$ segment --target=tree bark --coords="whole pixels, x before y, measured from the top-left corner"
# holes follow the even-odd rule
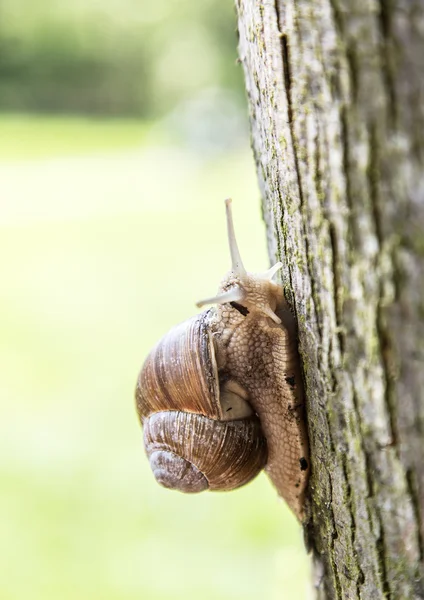
[[[284,261],[283,283],[298,320],[300,349],[304,372],[312,469],[309,491],[309,522],[304,526],[314,556],[316,596],[321,599],[424,599],[423,567],[424,525],[424,16],[423,0],[236,0],[239,30],[239,53],[245,74],[254,154],[259,178],[271,259]]]

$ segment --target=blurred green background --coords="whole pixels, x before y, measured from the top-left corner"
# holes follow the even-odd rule
[[[169,327],[193,314],[195,300],[210,295],[229,266],[223,199],[232,195],[238,237],[246,265],[253,271],[268,266],[256,178],[250,150],[241,69],[236,63],[236,24],[232,2],[228,0],[141,0],[0,0],[0,242],[1,264],[0,309],[1,412],[0,427],[0,600],[63,600],[302,599],[308,596],[308,575],[300,528],[263,475],[238,492],[186,496],[160,488],[154,481],[142,449],[142,437],[132,401],[137,372],[150,347]]]

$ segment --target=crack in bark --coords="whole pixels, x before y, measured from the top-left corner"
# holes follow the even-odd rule
[[[322,180],[322,176],[320,168],[321,154],[321,150],[320,141],[321,135],[320,126],[319,122],[316,122],[317,131],[314,140],[314,148],[315,150],[313,156],[314,183],[317,193],[318,200],[321,202],[323,201],[325,194],[323,189]]]
[[[349,74],[351,86],[351,92],[353,103],[356,104],[357,102],[359,90],[358,79],[358,63],[356,47],[354,43],[351,42],[347,45],[345,54],[347,62],[349,69]]]
[[[396,130],[398,118],[396,92],[394,80],[392,52],[390,46],[390,41],[392,37],[392,4],[391,0],[378,0],[379,9],[379,26],[382,38],[382,42],[380,46],[380,52],[384,85],[386,90],[388,101],[388,111],[387,128]]]
[[[351,518],[350,534],[351,533],[350,539],[352,546],[352,556],[355,560],[355,564],[358,569],[358,576],[356,577],[348,570],[345,564],[345,576],[349,579],[355,581],[357,597],[360,598],[360,587],[363,583],[365,579],[364,575],[359,563],[357,554],[355,550],[356,534],[356,524],[352,488],[350,484],[347,463],[346,454],[343,454],[342,467],[346,483],[346,498],[349,508],[349,514]]]
[[[380,282],[380,287],[377,308],[376,329],[379,342],[380,354],[384,377],[385,390],[384,395],[389,421],[392,443],[396,448],[398,458],[399,456],[398,442],[399,438],[396,423],[396,411],[394,382],[395,358],[394,344],[393,344],[384,311],[384,282]],[[373,219],[376,234],[379,246],[379,255],[382,251],[383,236],[381,212],[379,204],[379,188],[378,184],[379,166],[379,154],[378,139],[375,123],[371,123],[368,127],[369,151],[369,157],[366,171],[369,194],[371,205],[371,212]],[[392,279],[397,279],[394,272]],[[394,261],[392,261],[393,268],[394,270]]]
[[[352,394],[352,400],[355,410],[355,414],[357,418],[357,424],[359,435],[360,448],[365,466],[365,478],[367,489],[367,499],[371,498],[373,494],[373,488],[371,474],[371,460],[365,447],[362,423],[360,416],[360,411],[358,399],[355,389],[353,378],[351,378]],[[372,517],[368,501],[366,503],[366,507],[368,522],[372,524]],[[354,529],[356,529],[356,525],[355,521],[354,512],[351,504],[351,508],[350,512],[353,520]],[[365,576],[360,565],[358,565],[362,578],[362,585],[365,581]],[[352,537],[353,547],[355,539],[356,538]],[[360,597],[359,593],[357,597]]]
[[[324,499],[323,497],[321,507],[314,517],[312,515],[308,523],[308,536],[309,546],[313,553],[313,557],[316,565],[319,565],[320,578],[315,584],[315,589],[320,593],[319,597],[325,598],[329,600],[342,600],[343,596],[341,583],[337,567],[337,563],[335,553],[335,541],[339,538],[335,524],[335,516],[333,508],[333,486],[331,478],[331,473],[327,471],[328,493]],[[321,519],[328,520],[328,525],[326,526],[327,534],[324,547],[316,545],[315,527],[319,527],[318,523]],[[335,449],[334,442],[332,438],[328,412],[325,412],[325,418],[328,437],[326,436],[325,443],[329,444],[333,454],[335,454]],[[330,583],[329,575],[332,578]],[[333,386],[337,386],[336,381]],[[319,538],[323,542],[323,537]]]
[[[388,325],[387,324],[383,306],[384,295],[381,283],[377,310],[376,329],[379,342],[381,362],[383,368],[385,388],[384,393],[384,398],[387,409],[387,413],[389,422],[391,439],[391,444],[395,449],[397,457],[399,458],[399,449],[398,445],[399,437],[397,429],[394,377],[395,352]]]
[[[329,580],[326,576],[324,584],[329,599],[333,597],[338,600],[343,598],[342,592],[343,592],[335,558],[335,541],[338,537],[336,526],[335,516],[333,508],[333,486],[330,472],[328,472],[328,479],[330,491],[330,497],[328,501],[327,507],[331,512],[330,517],[332,530],[330,536],[329,548],[330,552],[329,559],[332,565],[331,571],[334,581],[334,588],[329,588]],[[331,431],[331,425],[328,411],[326,411],[325,415],[327,426],[328,438],[328,442],[333,456],[337,456],[333,437]],[[338,383],[335,377],[333,380],[332,395],[336,395]],[[335,592],[336,596],[333,596],[333,592]]]
[[[419,524],[421,521],[421,516],[422,508],[419,501],[418,488],[416,479],[416,475],[410,468],[406,472],[406,480],[408,492],[410,496],[416,521],[417,525],[417,538],[419,551],[420,561],[423,561],[424,555],[424,542]],[[417,577],[419,577],[421,573],[417,572]]]
[[[344,25],[342,15],[336,0],[329,0],[330,6],[331,6],[334,23],[336,27],[335,27],[337,31],[339,34],[343,33],[344,29]]]
[[[379,574],[382,588],[387,598],[390,598],[390,589],[386,564],[385,560],[384,541],[384,534],[383,519],[380,511],[378,505],[374,504],[375,509],[374,513],[379,525],[379,535],[376,541],[377,553],[377,558],[379,569]],[[372,464],[372,458],[366,450],[361,438],[361,445],[365,461],[368,492],[369,496],[367,497],[370,499],[375,497],[374,488],[374,483],[371,474],[375,470]],[[367,502],[367,510],[369,522],[372,523],[370,510]]]
[[[345,182],[346,202],[349,209],[348,221],[351,234],[354,234],[355,230],[353,216],[353,202],[350,177],[350,168],[349,145],[348,123],[347,110],[345,105],[342,105],[340,109],[340,132],[342,148],[343,171]],[[349,236],[349,230],[348,232],[348,238]]]
[[[380,249],[381,249],[383,238],[381,210],[379,203],[379,153],[378,140],[375,123],[371,123],[368,128],[368,145],[369,149],[368,162],[366,171],[369,194],[372,209],[372,213],[376,234]]]
[[[329,503],[331,510],[331,516],[332,530],[330,538],[330,561],[332,564],[332,573],[334,581],[334,590],[336,595],[335,598],[337,600],[342,599],[342,588],[337,566],[337,562],[335,558],[335,542],[338,538],[338,534],[336,529],[334,512],[332,508],[333,504],[333,487],[331,479],[329,475],[330,499]],[[334,446],[330,431],[330,425],[327,417],[327,423],[331,445]],[[333,589],[327,588],[327,593],[332,596]],[[329,583],[326,577],[326,583]]]
[[[282,50],[283,64],[283,70],[285,86],[286,93],[287,97],[288,111],[288,117],[290,126],[294,125],[293,124],[293,116],[291,94],[291,88],[292,82],[291,77],[291,73],[289,61],[289,57],[288,40],[286,34],[282,34],[281,39]],[[298,178],[298,182],[301,188],[300,179],[300,175],[297,162],[297,155],[295,154],[296,169]]]
[[[339,258],[337,234],[336,227],[329,217],[327,217],[332,254],[331,259],[331,266],[334,280],[333,285],[333,297],[335,312],[335,316],[337,331],[337,338],[339,342],[340,353],[344,355],[345,345],[344,333],[342,325],[342,308],[338,292],[342,289],[339,265]],[[317,129],[314,146],[315,150],[314,155],[314,182],[318,199],[322,201],[325,195],[322,184],[322,174],[319,166],[321,157],[320,148],[320,132],[319,123],[316,123]]]
[[[374,482],[371,476],[374,469],[373,468],[370,455],[363,446],[363,452],[365,463],[365,471],[367,484],[368,494],[367,499],[370,499],[374,497]]]
[[[372,458],[366,449],[364,439],[361,422],[359,418],[360,412],[358,399],[355,390],[353,396],[353,403],[355,408],[355,412],[358,417],[359,421],[360,441],[361,451],[364,458],[365,466],[365,472],[367,488],[368,500],[375,497],[374,490],[374,483],[371,474],[375,470],[372,464]],[[377,550],[377,558],[380,569],[381,581],[384,589],[389,587],[389,583],[387,577],[387,572],[386,565],[384,561],[385,554]],[[380,536],[382,536],[383,526],[383,522],[377,506],[374,512],[377,512],[380,530]],[[372,525],[372,516],[368,501],[366,505],[368,521]]]
[[[284,286],[284,295],[289,305],[293,312],[295,317],[296,323],[298,322],[298,314],[297,310],[296,303],[293,298],[293,283],[291,269],[287,269],[289,279],[290,291],[290,298],[287,298],[287,291]],[[281,259],[288,256],[287,241],[284,235],[282,237],[284,244],[284,253],[282,253],[282,249],[279,235],[276,235],[277,246],[277,250],[279,258]],[[277,185],[279,202],[281,207],[284,207],[283,200],[281,191],[279,185]],[[282,222],[280,230],[283,231]]]
[[[378,509],[375,514],[379,524],[379,536],[376,541],[378,561],[381,572],[381,577],[383,589],[384,599],[391,600],[392,596],[389,584],[386,564],[385,557],[385,550],[384,533],[383,520],[381,514]]]
[[[337,240],[337,235],[335,226],[331,221],[329,224],[329,231],[332,253],[332,270],[334,279],[333,292],[335,311],[335,315],[337,330],[337,335],[341,354],[344,354],[345,348],[345,341],[344,332],[342,326],[342,309],[339,297],[339,292],[341,288],[341,280],[339,272],[339,256]]]

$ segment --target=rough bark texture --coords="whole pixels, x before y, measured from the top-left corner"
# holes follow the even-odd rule
[[[236,0],[240,33],[239,53],[245,74],[254,149],[272,259],[285,261],[283,280],[297,316],[306,387],[309,430],[313,474],[310,483],[310,521],[305,527],[314,558],[318,599],[424,599],[423,566],[424,526],[424,29],[424,1],[418,0]]]

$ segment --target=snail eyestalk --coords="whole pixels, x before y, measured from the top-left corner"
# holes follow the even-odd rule
[[[262,309],[263,313],[267,315],[270,318],[276,323],[279,324],[281,324],[281,320],[270,307],[266,306],[265,305]]]
[[[202,300],[196,303],[196,306],[199,308],[205,305],[212,304],[223,304],[233,302],[238,302],[242,301],[245,297],[245,292],[239,287],[234,287],[227,291],[217,295],[217,296]]]
[[[275,274],[283,267],[283,263],[282,262],[278,262],[265,272],[261,274],[258,275],[258,277],[268,280],[272,280]]]
[[[226,211],[227,225],[228,239],[231,257],[232,265],[232,269],[235,275],[237,275],[241,278],[247,274],[241,258],[236,239],[233,221],[232,216],[231,204],[232,200],[229,198],[225,200]]]

